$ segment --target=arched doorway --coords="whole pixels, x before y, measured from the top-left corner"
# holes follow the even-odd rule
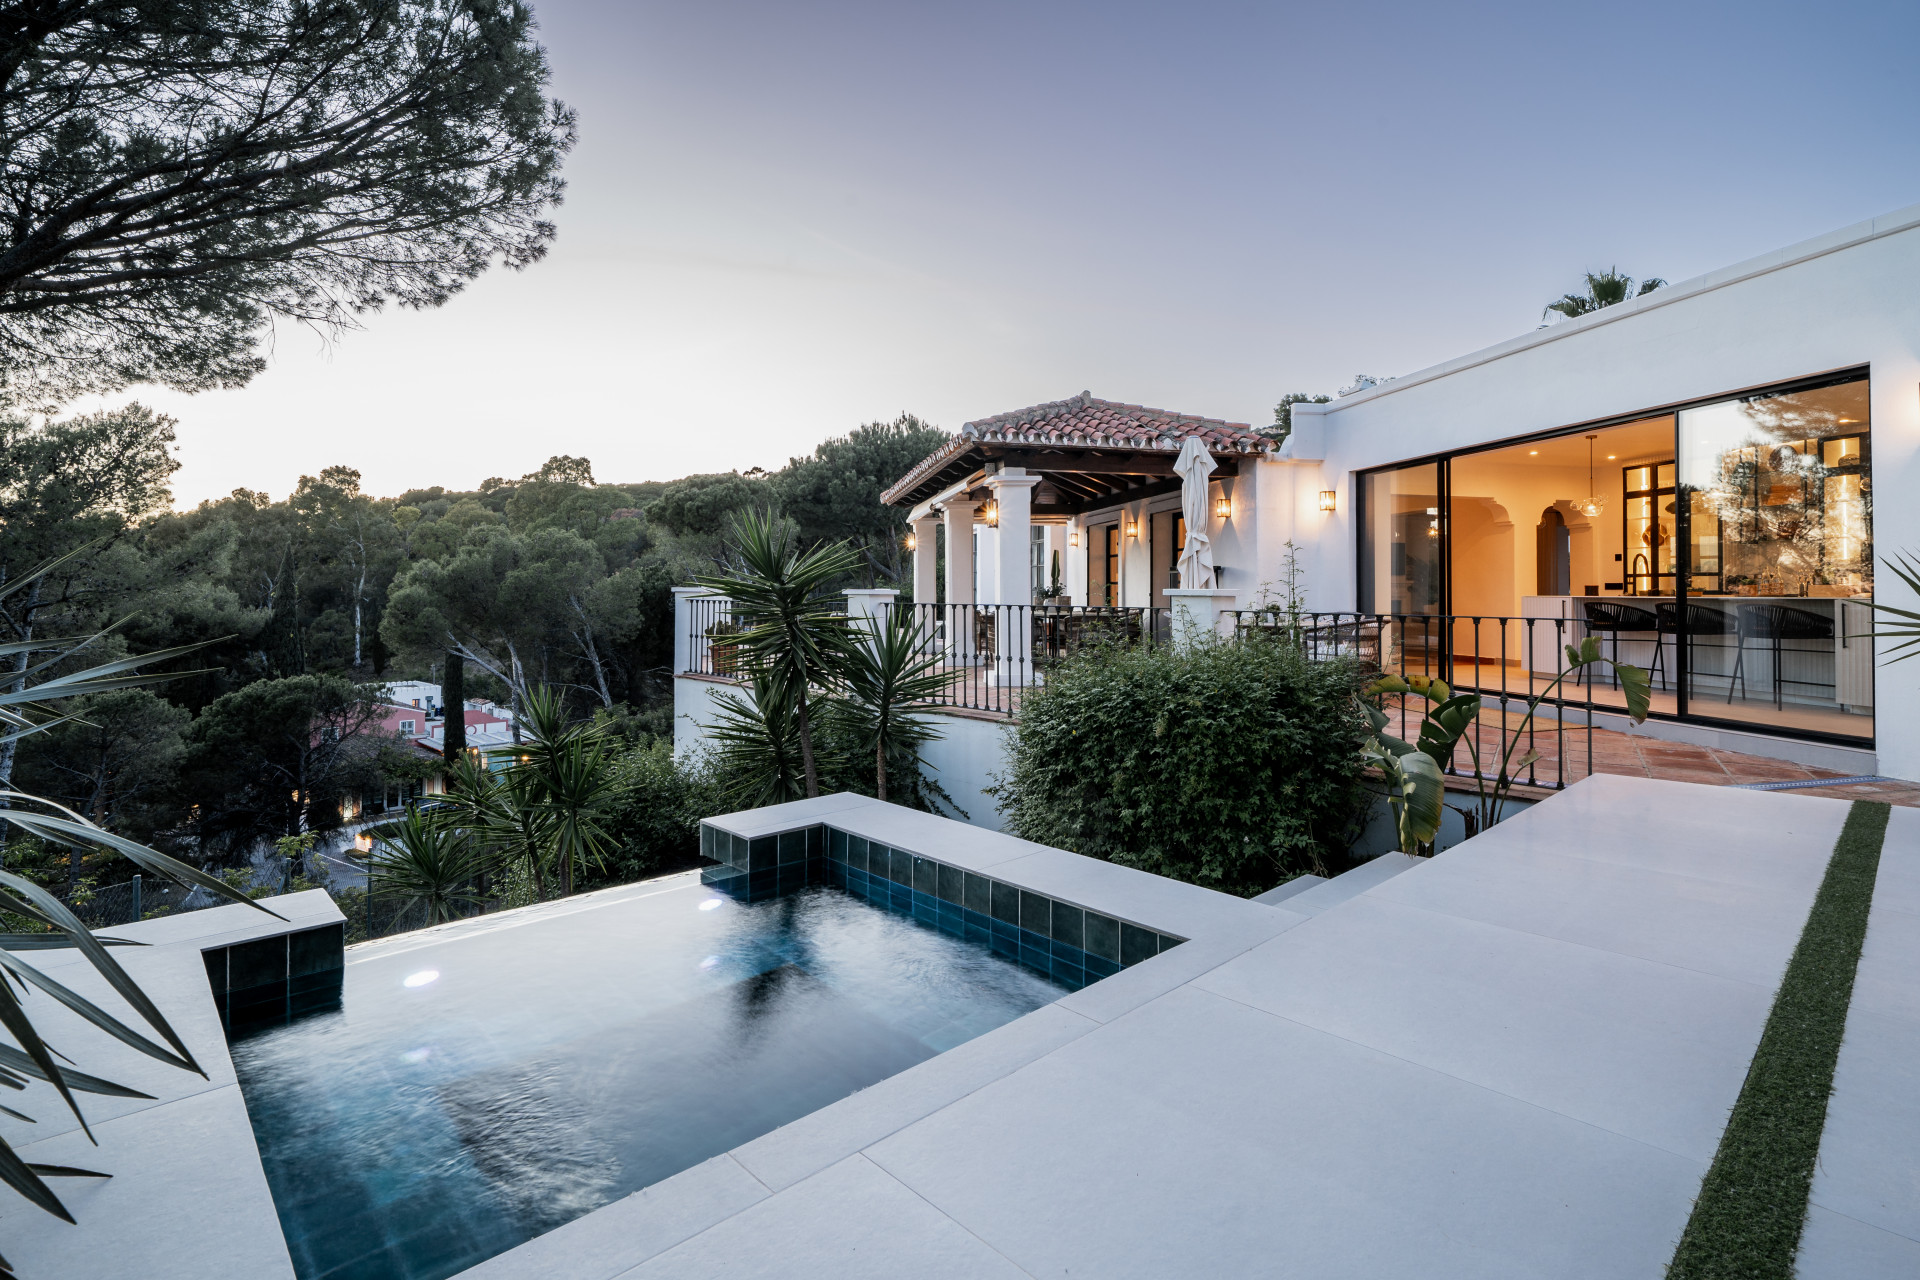
[[[1570,531],[1561,512],[1552,506],[1543,511],[1536,532],[1536,594],[1543,596],[1563,596],[1572,594],[1571,579],[1571,554]]]

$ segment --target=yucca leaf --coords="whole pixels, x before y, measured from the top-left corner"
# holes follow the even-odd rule
[[[26,934],[12,933],[0,934],[0,948],[9,951],[71,949],[76,944],[63,933]],[[95,940],[104,946],[131,946],[144,947],[151,944],[136,941],[95,934]],[[12,910],[7,904],[11,900],[0,894],[0,909]]]
[[[106,1096],[145,1100],[153,1100],[152,1095],[68,1068],[62,1067],[61,1074],[73,1091]],[[10,1046],[0,1045],[0,1066],[42,1080],[46,1079],[26,1054]]]
[[[14,1118],[24,1123],[37,1124],[35,1118],[0,1104],[0,1113]]]
[[[0,1138],[0,1180],[40,1208],[70,1224],[76,1225],[75,1220],[60,1201],[28,1164],[21,1160],[4,1138]]]
[[[64,1006],[108,1034],[137,1050],[172,1066],[191,1070],[190,1064],[132,1029],[83,997],[5,951],[0,949],[0,966],[38,987]]]
[[[106,1179],[113,1176],[107,1173],[68,1166],[31,1163],[25,1167],[43,1177],[77,1177]]]
[[[10,984],[0,983],[0,1027],[4,1027],[20,1046],[35,1068],[34,1074],[52,1084],[65,1102],[90,1141],[94,1140],[86,1120],[71,1092],[58,1065],[54,1062],[50,1051],[19,1004]]]
[[[171,1045],[190,1070],[205,1077],[206,1073],[151,1000],[71,912],[60,902],[38,886],[10,872],[0,871],[0,883],[24,894],[44,911],[53,916],[58,926],[74,937],[77,947],[120,997]]]
[[[0,799],[24,800],[55,809],[69,816],[65,819],[13,809],[0,810],[0,820],[12,822],[43,838],[70,845],[76,842],[107,847],[123,855],[147,872],[181,883],[201,887],[234,903],[248,905],[278,919],[285,920],[280,914],[247,897],[243,892],[199,869],[93,824],[73,811],[50,801],[15,791],[0,791]]]

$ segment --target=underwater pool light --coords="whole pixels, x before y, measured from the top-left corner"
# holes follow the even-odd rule
[[[403,981],[404,987],[415,988],[427,985],[437,980],[441,974],[436,970],[423,970],[407,976]]]

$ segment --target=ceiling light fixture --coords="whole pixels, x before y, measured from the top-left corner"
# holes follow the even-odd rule
[[[1583,501],[1575,504],[1575,510],[1587,518],[1596,518],[1603,514],[1605,507],[1605,500],[1598,495],[1594,480],[1594,442],[1597,438],[1597,433],[1585,436],[1589,442],[1589,494]]]

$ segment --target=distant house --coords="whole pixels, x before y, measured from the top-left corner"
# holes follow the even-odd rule
[[[439,684],[421,681],[404,681],[387,684],[385,688],[388,698],[397,705],[408,706],[424,711],[429,718],[438,718],[443,712],[442,690]]]

